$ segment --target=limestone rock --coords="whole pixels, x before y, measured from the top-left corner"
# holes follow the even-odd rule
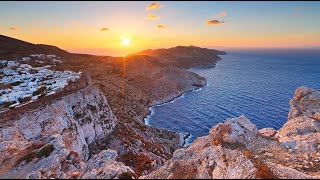
[[[0,170],[0,177],[7,178],[31,178],[35,177],[58,178],[78,176],[76,172],[81,171],[80,162],[86,162],[89,157],[89,144],[106,136],[111,133],[117,122],[117,120],[111,110],[107,101],[101,91],[92,85],[60,98],[43,106],[23,114],[14,121],[12,126],[6,126],[0,129]]]
[[[262,128],[264,129],[260,129],[259,132],[262,136],[272,138],[277,132],[278,131],[273,128]]]
[[[252,123],[243,115],[237,118],[228,119],[224,122],[218,124],[212,128],[210,130],[210,134],[212,141],[213,145],[215,145],[223,143],[229,143],[227,144],[238,143],[245,144],[252,139],[252,137],[257,135],[258,134],[258,130],[256,126]]]
[[[320,143],[320,123],[319,119],[320,109],[320,93],[312,89],[303,86],[296,89],[293,99],[290,102],[290,110],[287,122],[283,126],[278,132],[275,136],[278,137],[280,142],[282,142],[291,148],[296,149],[303,151],[316,151],[317,147]]]

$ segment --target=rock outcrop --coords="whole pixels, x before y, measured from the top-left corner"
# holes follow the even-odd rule
[[[143,119],[148,114],[150,106],[171,100],[187,91],[195,89],[206,84],[205,78],[186,70],[170,66],[157,62],[155,57],[145,56],[132,56],[117,59],[111,58],[99,61],[92,59],[93,65],[89,65],[84,69],[70,69],[74,71],[81,71],[89,75],[105,95],[113,111],[119,122],[115,129],[107,139],[98,142],[93,146],[93,151],[98,152],[107,148],[117,151],[119,156],[117,160],[122,162],[133,169],[137,175],[145,175],[161,167],[165,161],[171,158],[174,150],[181,148],[180,143],[180,136],[178,133],[145,125]]]
[[[296,89],[293,99],[290,102],[290,111],[288,116],[288,120],[278,132],[274,135],[278,140],[293,149],[296,149],[302,151],[315,151],[319,148],[320,140],[320,93],[312,89],[303,86]]]
[[[89,148],[90,144],[109,135],[117,124],[117,120],[112,111],[104,95],[92,84],[75,92],[59,98],[45,105],[24,113],[15,119],[10,125],[2,127],[0,131],[0,168],[0,178],[56,178],[91,177],[96,173],[96,177],[107,178],[114,178],[118,175],[125,173],[133,175],[133,171],[128,167],[116,161],[117,153],[111,150],[103,151],[92,157]]]
[[[320,93],[305,87],[299,87],[296,91],[294,97],[290,102],[291,107],[288,120],[280,130],[275,130],[271,128],[259,129],[244,116],[229,119],[212,127],[208,136],[200,137],[193,142],[189,147],[181,149],[175,151],[171,160],[167,161],[162,168],[140,178],[150,178],[154,179],[163,178],[259,178],[320,178],[320,145],[319,138],[320,128],[320,123],[317,119],[320,111]]]

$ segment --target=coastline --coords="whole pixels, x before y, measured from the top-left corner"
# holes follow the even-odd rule
[[[201,88],[207,86],[207,81],[206,84],[204,86],[198,87],[193,88],[183,92],[171,99],[170,100],[159,103],[155,103],[155,105],[149,106],[148,109],[149,112],[148,113],[143,119],[144,124],[148,126],[153,126],[151,125],[150,124],[150,117],[155,113],[154,110],[155,107],[158,107],[166,104],[175,102],[178,99],[183,98],[186,93],[189,93],[195,91],[199,91],[203,89]],[[180,137],[180,141],[179,144],[183,147],[187,147],[190,143],[186,142],[193,137],[189,132],[175,132],[178,133]],[[162,129],[164,128],[157,127],[157,128]],[[167,129],[165,130],[169,130],[171,131],[173,130]]]
[[[143,119],[143,123],[148,126],[153,126],[151,125],[150,124],[150,117],[155,113],[154,108],[157,107],[161,106],[166,104],[176,102],[174,101],[180,98],[183,98],[185,94],[190,92],[203,90],[202,89],[203,87],[208,86],[208,83],[206,77],[205,79],[206,83],[202,86],[194,86],[194,88],[187,90],[168,100],[163,102],[159,102],[157,101],[153,102],[151,106],[148,107],[148,113]],[[192,139],[192,134],[188,132],[180,132],[172,131],[178,133],[180,137],[180,141],[179,143],[182,147],[186,147],[192,142],[188,142],[188,140]],[[197,67],[201,69],[204,68],[206,68],[213,69],[216,65],[216,63],[208,67]],[[186,70],[192,72],[193,69],[198,69],[196,68],[190,68]],[[157,128],[162,129],[164,128],[157,127]],[[171,131],[173,130],[167,129],[165,130],[169,130]],[[155,125],[154,127],[156,127]]]

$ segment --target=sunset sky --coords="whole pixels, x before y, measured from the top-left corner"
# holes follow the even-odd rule
[[[147,1],[143,2],[0,2],[0,34],[35,43],[51,44],[72,52],[119,56],[146,49],[165,48],[181,45],[192,45],[204,47],[248,47],[252,48],[269,47],[293,47],[316,48],[320,47],[320,2],[184,2]]]

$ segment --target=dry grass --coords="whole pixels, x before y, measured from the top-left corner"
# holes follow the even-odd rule
[[[255,158],[254,157],[252,152],[246,149],[242,148],[238,149],[241,151],[244,156],[251,160],[257,170],[256,173],[256,178],[261,179],[273,179],[275,178],[272,172],[267,165],[260,160],[259,160]]]
[[[197,171],[197,167],[194,163],[186,164],[181,164],[178,162],[173,165],[172,176],[169,178],[176,179],[194,179],[197,174],[198,170]]]
[[[152,161],[153,161],[149,156],[142,154],[135,154],[131,152],[128,153],[122,156],[122,159],[127,162],[132,167],[134,167],[134,171],[137,175],[141,175],[145,170],[149,170],[151,166]]]

